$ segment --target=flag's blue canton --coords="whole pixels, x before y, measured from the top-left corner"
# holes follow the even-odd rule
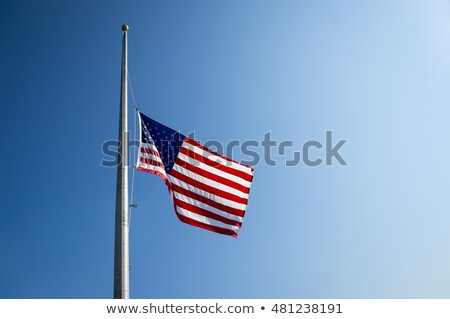
[[[140,112],[141,118],[142,126],[141,138],[143,143],[154,143],[159,153],[164,165],[165,171],[169,174],[173,166],[178,155],[179,149],[183,143],[184,135],[155,121],[141,113]]]

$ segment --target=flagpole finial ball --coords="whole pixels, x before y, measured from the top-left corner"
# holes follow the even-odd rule
[[[125,25],[125,23],[122,27],[122,31],[128,31],[129,29],[128,25]]]

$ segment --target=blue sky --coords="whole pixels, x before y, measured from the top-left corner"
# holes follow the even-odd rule
[[[267,131],[278,141],[292,140],[298,151],[307,140],[325,141],[325,131],[332,130],[335,140],[348,139],[341,152],[348,165],[284,167],[285,156],[272,155],[279,164],[274,168],[260,162],[257,166],[244,224],[237,240],[185,225],[176,219],[166,187],[157,177],[137,172],[134,197],[139,208],[133,212],[130,238],[131,298],[450,298],[450,257],[449,146],[450,126],[450,2],[442,0],[422,1],[11,1],[0,1],[1,62],[1,110],[0,124],[2,178],[0,221],[0,298],[112,298],[113,288],[114,204],[116,170],[100,166],[102,142],[117,137],[118,124],[121,45],[121,24],[129,24],[129,68],[137,104],[145,114],[186,134],[193,131],[201,141],[261,140]],[[236,161],[246,157],[235,153]]]

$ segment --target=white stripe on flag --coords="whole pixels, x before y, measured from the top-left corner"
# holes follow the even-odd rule
[[[141,154],[141,157],[148,159],[151,159],[161,163],[163,163],[159,155],[158,157],[157,155],[143,152]]]
[[[177,158],[181,160],[199,168],[203,170],[222,177],[235,182],[245,187],[250,188],[251,184],[251,182],[249,182],[237,176],[228,173],[210,166],[190,157],[185,155],[180,152]]]
[[[240,228],[238,226],[234,226],[226,224],[216,220],[200,215],[199,215],[188,210],[182,208],[178,206],[176,206],[177,212],[182,215],[189,218],[202,223],[234,231],[236,233],[238,232]]]
[[[161,173],[165,176],[166,176],[166,173],[164,168],[160,166],[157,166],[144,163],[140,161],[138,167],[144,168],[144,169],[157,171]]]
[[[199,182],[203,183],[216,188],[235,195],[240,197],[246,199],[248,198],[249,194],[242,192],[241,191],[234,188],[207,178],[197,174],[180,166],[177,164],[175,164],[172,169]]]
[[[200,155],[213,161],[220,163],[225,166],[231,167],[235,169],[246,173],[251,176],[253,176],[253,173],[251,168],[235,162],[233,161],[227,160],[214,154],[207,151],[194,145],[189,143],[189,141],[184,141],[182,145],[185,148],[191,150]]]
[[[198,207],[202,209],[206,210],[215,214],[237,222],[243,222],[243,217],[228,213],[211,206],[208,205],[204,203],[191,198],[185,195],[179,193],[173,190],[173,194],[176,199]]]
[[[207,198],[216,202],[232,208],[245,211],[247,205],[245,204],[241,204],[231,200],[226,199],[215,194],[210,193],[206,191],[200,189],[184,182],[174,177],[169,174],[167,177],[171,183],[176,185],[184,189],[192,192],[199,195]]]
[[[142,143],[141,142],[140,147],[147,149],[153,150],[159,153],[157,148],[156,148],[155,144],[151,143]]]

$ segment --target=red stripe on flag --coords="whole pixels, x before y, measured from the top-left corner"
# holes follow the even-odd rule
[[[245,165],[240,163],[236,161],[226,157],[212,150],[211,150],[195,141],[196,140],[191,139],[186,136],[185,136],[184,140],[193,145],[211,153],[225,160],[232,162],[252,169],[253,172],[254,168],[251,166]]]
[[[249,193],[249,188],[238,183],[230,180],[226,178],[207,171],[200,168],[182,160],[183,159],[177,158],[175,162],[175,164],[177,164],[182,167],[192,172],[225,185],[238,190],[244,193]]]
[[[155,161],[155,160],[142,157],[141,156],[140,161],[146,164],[152,165],[155,166],[163,167],[163,164],[161,162]]]
[[[233,168],[222,164],[218,162],[211,160],[197,153],[196,153],[192,150],[182,147],[181,146],[180,151],[180,152],[185,155],[190,157],[207,165],[213,167],[222,171],[241,178],[247,181],[251,182],[253,176],[241,171]],[[241,165],[243,164],[238,164]]]
[[[214,232],[231,236],[237,238],[237,233],[231,230],[222,228],[215,226],[205,224],[194,220],[184,216],[176,212],[177,215],[180,220],[185,223],[188,224]]]
[[[218,215],[206,210],[194,205],[190,204],[178,199],[174,198],[175,202],[175,205],[194,213],[201,215],[214,220],[222,222],[229,225],[240,227],[242,223],[234,220],[231,220],[225,217]]]
[[[230,207],[212,200],[200,195],[171,183],[171,188],[175,191],[181,194],[189,197],[195,200],[197,200],[210,206],[214,207],[227,213],[228,213],[242,217],[244,216],[245,212],[245,211]]]
[[[170,173],[170,175],[182,181],[195,187],[217,196],[242,204],[246,204],[248,203],[247,199],[238,196],[216,188],[201,182],[195,180],[173,169],[172,169]]]

